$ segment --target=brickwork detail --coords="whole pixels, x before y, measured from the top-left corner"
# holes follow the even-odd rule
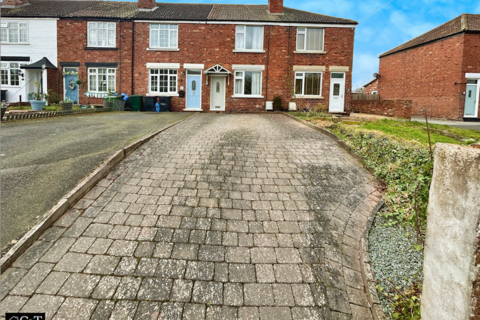
[[[412,100],[379,100],[375,101],[361,100],[352,100],[352,111],[362,113],[379,115],[393,117],[398,117],[402,118],[411,119],[412,113]]]
[[[364,87],[364,94],[373,94],[374,91],[378,93],[378,79],[377,79],[365,86]]]

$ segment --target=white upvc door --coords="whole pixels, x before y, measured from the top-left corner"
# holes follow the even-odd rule
[[[225,82],[226,78],[224,77],[212,77],[211,80],[210,87],[211,85],[210,96],[211,96],[210,101],[211,101],[210,110],[220,111],[224,111],[225,109]]]
[[[344,112],[345,98],[345,73],[335,72],[331,73],[330,86],[329,112]]]
[[[478,109],[479,95],[478,80],[474,80],[468,79],[467,82],[465,96],[465,100],[464,117],[467,118],[477,118],[478,116]]]

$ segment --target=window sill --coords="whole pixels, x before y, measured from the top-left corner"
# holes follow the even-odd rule
[[[235,53],[265,53],[265,51],[263,50],[246,50],[236,49],[232,51]]]
[[[181,51],[177,48],[147,48],[147,51]]]
[[[322,96],[310,96],[307,95],[303,96],[296,96],[292,98],[301,99],[324,99],[324,97]]]
[[[28,43],[15,43],[1,42],[1,45],[31,45]]]
[[[149,92],[148,95],[149,96],[167,97],[177,97],[180,95],[177,93],[163,93],[153,92]]]
[[[118,48],[114,47],[91,47],[87,46],[83,48],[85,49],[83,50],[96,50],[113,51],[118,51]]]
[[[326,52],[324,51],[294,51],[295,54],[326,54]]]
[[[251,99],[249,98],[254,99],[263,99],[264,97],[265,96],[260,96],[244,95],[233,95],[232,98],[246,98]]]
[[[182,111],[191,112],[201,112],[204,110],[200,109],[196,108],[197,109],[189,108],[191,109],[186,108]]]

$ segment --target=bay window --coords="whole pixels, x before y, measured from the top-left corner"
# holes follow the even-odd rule
[[[24,44],[28,43],[28,22],[9,22],[1,21],[0,37],[0,41],[3,43]]]
[[[90,92],[97,93],[110,93],[116,91],[116,69],[112,68],[88,68],[88,78],[89,82],[88,87]]]
[[[235,71],[235,96],[261,96],[261,88],[262,72],[258,71]]]
[[[150,48],[173,49],[178,49],[178,25],[170,24],[150,24]]]
[[[309,51],[324,52],[324,28],[305,28],[297,27],[297,51]]]
[[[149,78],[150,78],[149,84],[151,93],[170,93],[177,94],[177,70],[171,69],[150,69],[150,74]]]
[[[295,72],[295,95],[304,96],[314,96],[321,97],[322,72]]]
[[[235,50],[242,50],[249,51],[247,50],[258,51],[263,50],[263,26],[252,26],[238,25],[236,27]]]
[[[88,47],[116,47],[116,23],[96,22],[88,22]]]

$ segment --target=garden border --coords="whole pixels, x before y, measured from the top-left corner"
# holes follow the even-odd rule
[[[1,120],[2,122],[5,121],[22,120],[44,118],[62,116],[81,114],[95,113],[102,112],[108,112],[113,111],[113,108],[94,108],[96,109],[89,108],[91,109],[80,109],[60,111],[53,111],[20,113],[9,113],[4,116]]]
[[[379,299],[374,278],[373,277],[373,271],[368,250],[368,235],[371,229],[375,217],[377,213],[384,204],[386,202],[382,198],[372,210],[371,209],[370,215],[364,228],[360,242],[361,250],[359,250],[360,254],[360,262],[362,270],[362,278],[372,314],[375,320],[383,320],[387,319],[385,315]],[[363,167],[373,175],[374,171],[372,168],[368,167],[366,163],[355,151],[336,135],[331,132],[292,115],[286,112],[283,112],[284,115],[309,127],[315,130],[323,133],[332,138],[336,142],[345,150],[363,165]],[[379,181],[384,185],[382,181],[376,178]]]
[[[139,147],[160,133],[184,121],[193,115],[193,114],[164,127],[137,140],[116,152],[101,164],[89,175],[77,184],[77,186],[69,192],[61,199],[57,203],[54,207],[47,212],[38,223],[34,226],[1,258],[1,265],[0,270],[2,273],[22,254],[39,238],[44,231],[50,227],[80,199],[104,177],[108,174],[113,167]]]

